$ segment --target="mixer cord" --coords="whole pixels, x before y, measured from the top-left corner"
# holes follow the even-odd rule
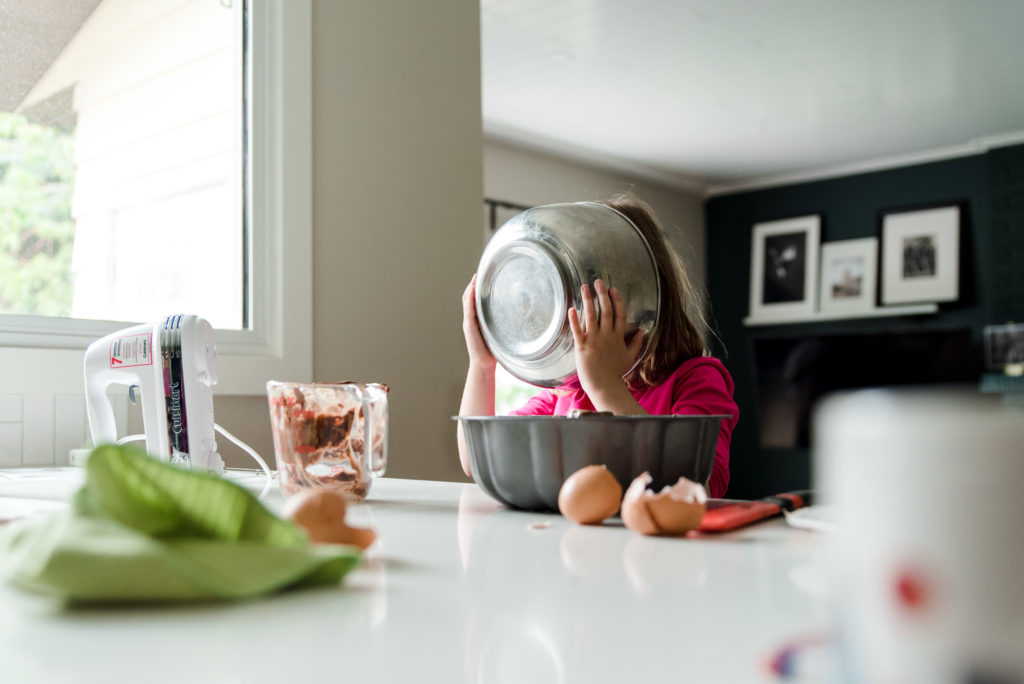
[[[266,476],[266,482],[263,489],[259,495],[261,499],[267,494],[273,483],[273,474],[264,460],[257,452],[248,445],[219,425],[215,423],[214,426],[217,431],[234,444],[245,451],[257,461]]]
[[[250,455],[260,466],[266,477],[266,482],[263,489],[258,496],[261,500],[270,489],[273,483],[273,475],[267,464],[264,460],[255,450],[218,424],[215,423],[213,428],[227,439]],[[145,434],[135,434],[126,436],[116,441],[119,445],[128,442],[145,440]]]

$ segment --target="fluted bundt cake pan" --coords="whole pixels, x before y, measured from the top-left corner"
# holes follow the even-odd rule
[[[673,484],[683,477],[706,485],[712,471],[716,444],[724,415],[623,416],[601,413],[583,413],[573,416],[457,416],[463,427],[474,480],[488,495],[507,506],[520,509],[558,511],[558,494],[564,480],[585,465],[605,465],[625,489],[640,473],[647,472],[653,477],[652,487],[656,489]]]

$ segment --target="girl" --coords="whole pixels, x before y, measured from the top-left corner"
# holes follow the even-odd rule
[[[620,293],[599,280],[581,287],[583,303],[582,312],[570,307],[567,320],[573,335],[577,376],[558,388],[541,392],[511,415],[565,415],[573,409],[608,411],[618,415],[728,414],[732,417],[722,422],[709,487],[711,497],[724,497],[729,481],[729,444],[738,417],[731,376],[720,361],[708,355],[707,338],[710,330],[705,318],[703,297],[691,284],[682,263],[669,245],[651,209],[631,193],[601,202],[625,215],[639,228],[654,254],[661,287],[660,318],[645,359],[627,375],[644,343],[641,330],[625,340],[625,306]],[[496,361],[482,337],[475,313],[475,275],[463,295],[463,326],[470,362],[459,415],[494,415]],[[465,474],[472,475],[461,424],[458,425],[458,449]]]

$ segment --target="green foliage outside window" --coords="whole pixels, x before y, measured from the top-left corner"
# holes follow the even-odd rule
[[[5,313],[68,316],[71,309],[73,290],[71,263],[74,229],[70,208],[74,180],[73,135],[57,128],[34,124],[21,115],[0,112],[0,312]]]
[[[496,379],[495,404],[495,415],[506,415],[511,411],[521,407],[532,396],[539,393],[542,389],[519,380],[499,367]]]

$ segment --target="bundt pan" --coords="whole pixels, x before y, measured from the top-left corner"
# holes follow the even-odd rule
[[[462,422],[474,480],[491,497],[510,507],[527,510],[558,511],[557,500],[560,488],[568,476],[586,465],[605,465],[625,489],[637,475],[647,472],[653,477],[652,487],[658,489],[675,483],[681,476],[706,485],[712,471],[716,445],[724,415],[646,416],[620,416],[604,413],[582,413],[569,416],[459,416],[454,419]]]

